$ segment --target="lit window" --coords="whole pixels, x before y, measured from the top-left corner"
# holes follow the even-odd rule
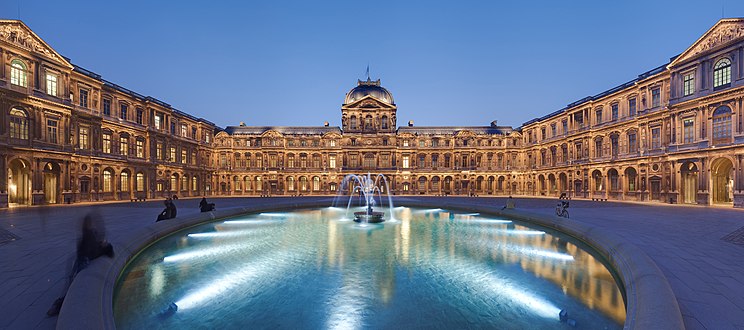
[[[102,151],[107,154],[111,153],[112,141],[111,142],[112,135],[109,133],[104,133],[102,137]]]
[[[128,137],[120,137],[120,154],[126,156],[128,155],[129,147],[128,141]]]
[[[88,149],[89,147],[89,128],[87,127],[79,127],[79,148],[82,149]]]
[[[46,90],[47,94],[53,96],[57,97],[57,75],[49,73],[47,73],[46,76]]]
[[[690,73],[683,76],[683,96],[688,96],[693,94],[695,90],[694,73]]]
[[[136,178],[136,188],[138,192],[142,192],[144,191],[145,183],[145,178],[143,173],[137,173]]]
[[[403,156],[402,167],[405,168],[409,168],[409,156]]]
[[[162,129],[162,115],[160,114],[156,114],[154,118],[154,124],[155,128],[160,129]]]
[[[10,112],[10,137],[13,139],[18,139],[27,140],[29,134],[28,119],[27,115],[25,111],[17,108],[13,108]]]
[[[182,150],[181,153],[181,162],[182,164],[186,164],[188,159],[187,154],[187,150]]]
[[[329,158],[329,168],[336,168],[336,156],[334,155],[330,155]]]
[[[180,136],[185,137],[189,136],[187,134],[187,125],[183,124],[181,126],[181,134]]]
[[[104,170],[103,175],[103,192],[112,192],[113,190],[113,175],[112,171],[107,169],[108,170]]]
[[[714,69],[714,88],[718,88],[729,87],[731,80],[731,62],[728,58],[724,58],[715,63]]]
[[[409,140],[405,139],[403,141],[403,145],[404,147],[408,147],[409,145]]]
[[[137,139],[139,140],[136,140],[136,157],[140,158],[144,158],[144,142],[145,141]]]
[[[164,146],[162,142],[158,141],[156,144],[156,159],[161,160],[163,160],[164,155]]]
[[[122,172],[120,178],[120,183],[121,187],[120,191],[124,192],[128,192],[129,190],[129,177],[127,172]]]
[[[16,59],[11,62],[11,84],[24,87],[27,87],[28,81],[28,75],[26,65],[21,61]]]
[[[721,106],[716,109],[713,114],[713,143],[716,144],[726,143],[730,142],[732,134],[732,128],[731,121],[732,113],[731,109],[727,106]]]
[[[315,176],[317,177],[313,177],[313,191],[319,191],[320,189],[320,181],[319,177]]]
[[[685,119],[683,123],[684,130],[683,135],[684,133],[684,143],[693,143],[694,139],[694,119]]]
[[[175,162],[176,160],[176,148],[174,147],[170,147],[169,158],[168,160],[172,162]]]

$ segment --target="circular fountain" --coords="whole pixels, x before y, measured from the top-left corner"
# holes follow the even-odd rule
[[[378,174],[374,176],[369,173],[366,175],[359,175],[351,174],[346,176],[342,182],[339,194],[347,190],[351,192],[347,206],[347,213],[355,195],[358,194],[360,199],[360,205],[365,207],[364,211],[354,212],[354,221],[360,223],[380,223],[384,221],[384,212],[374,211],[373,207],[376,205],[375,197],[376,195],[382,200],[382,192],[380,187],[384,184],[386,194],[388,199],[388,203],[392,214],[393,206],[386,177],[382,174]]]

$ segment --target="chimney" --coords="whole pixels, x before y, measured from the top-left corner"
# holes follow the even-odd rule
[[[409,120],[408,125],[409,127],[413,127],[414,126],[414,122],[413,120]]]
[[[241,121],[239,125],[241,127],[245,127],[246,126],[245,122],[243,122]]]
[[[490,125],[491,127],[496,128],[497,126],[497,120],[495,120],[491,122]]]
[[[329,122],[327,121],[324,122],[324,127],[328,127],[329,126]]]

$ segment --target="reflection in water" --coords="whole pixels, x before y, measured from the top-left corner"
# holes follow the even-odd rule
[[[396,223],[362,225],[342,220],[345,209],[329,208],[291,213],[265,213],[199,226],[163,239],[138,256],[128,267],[117,287],[115,309],[117,328],[237,327],[246,326],[355,329],[360,328],[418,327],[461,328],[478,324],[485,327],[507,327],[552,328],[558,325],[558,311],[565,308],[583,328],[620,328],[625,318],[624,302],[612,275],[603,264],[568,238],[538,230],[504,219],[492,219],[476,213],[452,213],[439,209],[415,210],[397,207],[395,211]],[[180,307],[174,317],[163,320],[154,312],[174,301]]]

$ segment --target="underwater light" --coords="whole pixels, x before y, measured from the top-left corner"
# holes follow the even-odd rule
[[[190,238],[223,238],[234,237],[247,236],[258,232],[255,230],[234,230],[232,231],[222,231],[199,233],[193,233],[186,235]]]
[[[501,224],[512,223],[512,221],[510,220],[496,219],[459,219],[461,224],[462,223],[468,223],[489,224]]]
[[[258,220],[228,220],[223,222],[222,224],[229,225],[254,225],[271,224],[278,223],[281,221],[277,220],[268,220],[264,219],[262,220],[256,219]]]

